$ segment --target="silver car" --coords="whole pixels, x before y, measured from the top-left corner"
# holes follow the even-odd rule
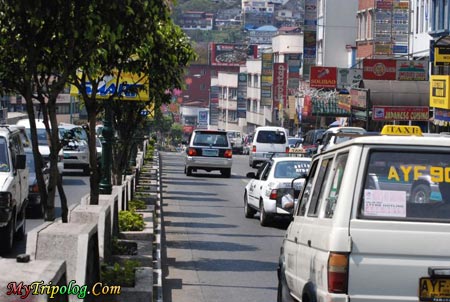
[[[227,135],[227,131],[205,130],[194,130],[190,137],[185,153],[185,173],[187,176],[191,176],[193,172],[197,172],[197,170],[204,170],[208,172],[215,170],[219,170],[224,177],[231,177],[232,157],[232,148]]]
[[[59,124],[59,130],[64,141],[63,151],[64,155],[64,168],[73,169],[82,169],[85,174],[89,174],[89,150],[87,140],[87,135],[86,131],[82,127],[74,125],[68,124]]]

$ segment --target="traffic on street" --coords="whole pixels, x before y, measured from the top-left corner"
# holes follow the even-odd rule
[[[276,301],[277,291],[277,270],[280,247],[290,218],[284,217],[275,217],[267,227],[261,227],[257,214],[253,219],[245,218],[243,202],[245,185],[250,181],[245,175],[249,172],[256,172],[248,163],[248,155],[233,155],[233,165],[230,179],[222,176],[219,171],[209,172],[200,171],[190,176],[183,175],[184,154],[163,152],[162,156],[163,208],[163,223],[165,237],[162,243],[163,249],[164,301],[204,302],[219,301]]]

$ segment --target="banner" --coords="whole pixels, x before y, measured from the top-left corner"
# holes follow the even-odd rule
[[[450,109],[450,100],[449,102],[450,94],[450,76],[446,75],[432,75],[430,79],[430,107],[434,107],[444,109]]]
[[[257,45],[234,44],[216,43],[210,43],[211,49],[210,48],[211,59],[211,65],[218,66],[244,66],[246,63],[248,57],[256,59],[258,54],[257,53]]]

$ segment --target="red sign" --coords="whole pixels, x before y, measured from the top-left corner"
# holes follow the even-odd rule
[[[337,69],[338,68],[334,67],[311,66],[310,77],[310,87],[315,88],[336,88],[337,84]]]
[[[373,106],[372,120],[385,121],[429,121],[429,107],[423,106],[412,106],[408,107],[398,106]]]
[[[278,103],[279,104],[283,104],[283,108],[286,108],[287,92],[287,63],[274,63],[273,67],[274,71],[273,82],[273,91],[274,101]]]
[[[376,80],[396,80],[396,60],[382,59],[363,59],[363,79]]]
[[[304,97],[304,101],[302,111],[302,117],[308,117],[312,115],[312,101],[311,96],[307,95]]]

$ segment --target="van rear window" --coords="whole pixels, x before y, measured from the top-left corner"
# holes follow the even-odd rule
[[[371,152],[365,182],[364,189],[361,200],[360,216],[368,218],[396,219],[435,221],[446,220],[450,221],[450,166],[450,154],[446,153],[386,151]]]
[[[286,137],[284,132],[282,131],[264,130],[262,130],[258,132],[258,136],[257,137],[256,142],[261,143],[283,144],[286,144]]]

